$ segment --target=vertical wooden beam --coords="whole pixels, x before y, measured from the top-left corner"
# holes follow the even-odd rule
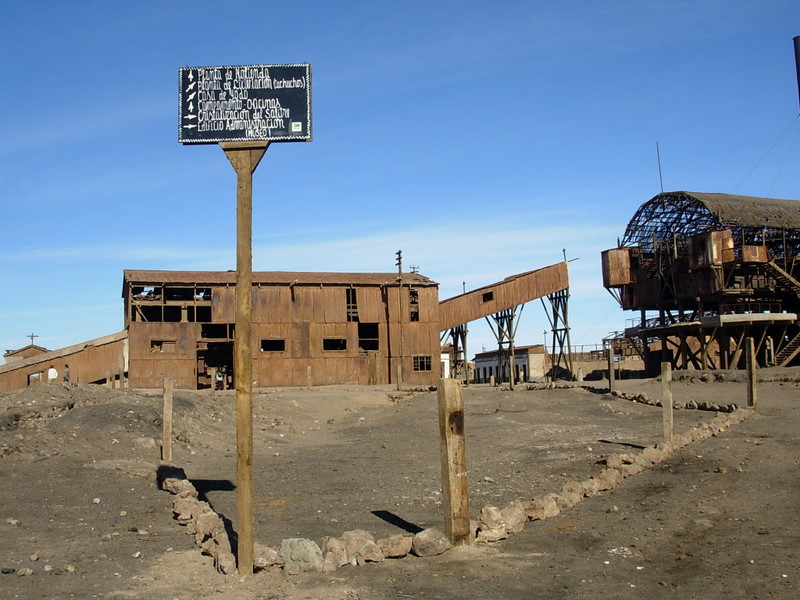
[[[457,379],[448,378],[438,380],[438,403],[440,438],[440,450],[443,496],[445,512],[445,533],[453,545],[462,545],[470,543],[469,507],[464,426],[464,409],[461,384]]]
[[[662,394],[663,426],[664,441],[668,443],[672,443],[674,430],[673,423],[673,398],[671,389],[672,371],[670,362],[661,362],[661,369]]]
[[[163,401],[162,424],[162,440],[161,457],[164,462],[172,462],[172,441],[173,419],[173,395],[174,381],[172,377],[165,377],[163,385]]]
[[[745,338],[747,377],[748,386],[747,393],[747,406],[756,409],[758,401],[757,394],[757,367],[755,358],[754,341],[752,337]]]
[[[248,576],[253,574],[254,556],[253,471],[252,466],[253,442],[252,401],[252,175],[269,146],[268,142],[221,143],[220,145],[237,173],[237,263],[235,296],[236,308],[234,347],[234,385],[236,393],[237,469],[237,503],[238,525],[237,567],[239,575]]]
[[[614,351],[613,344],[609,344],[608,349],[608,371],[609,389],[609,393],[613,393],[615,390],[615,384],[614,380],[615,378],[614,355]]]

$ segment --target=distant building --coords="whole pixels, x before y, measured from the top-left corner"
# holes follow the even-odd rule
[[[5,364],[8,364],[48,352],[48,349],[31,343],[25,347],[15,350],[6,350],[3,356],[4,358]]]
[[[544,345],[531,345],[514,347],[515,382],[527,382],[533,378],[544,377],[547,373],[548,364],[546,351]],[[496,383],[509,382],[508,363],[498,362],[501,353],[497,350],[475,354],[474,381],[478,383],[488,383],[493,376]]]

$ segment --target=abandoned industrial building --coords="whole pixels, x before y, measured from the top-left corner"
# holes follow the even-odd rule
[[[454,372],[466,356],[466,323],[490,317],[497,326],[498,346],[507,355],[514,351],[513,327],[526,301],[547,297],[553,306],[554,338],[559,340],[558,356],[565,355],[560,344],[566,328],[566,300],[569,286],[567,262],[561,263],[508,277],[504,280],[439,302],[437,283],[418,273],[338,273],[254,272],[252,278],[252,336],[253,378],[255,387],[400,383],[411,386],[434,386],[439,378],[453,374],[443,371],[441,353],[444,337],[452,337],[455,348]],[[235,272],[124,270],[122,291],[125,331],[0,366],[0,392],[12,391],[41,380],[52,365],[60,374],[68,363],[72,382],[126,382],[133,388],[160,388],[168,376],[179,389],[202,389],[217,385],[218,376],[223,387],[230,387],[234,370]]]
[[[750,197],[724,194],[677,191],[659,194],[642,205],[632,217],[618,246],[602,253],[603,281],[623,309],[639,311],[638,324],[626,329],[625,336],[636,342],[650,374],[657,372],[659,361],[671,361],[673,368],[716,369],[743,368],[745,343],[748,338],[753,340],[757,363],[761,366],[786,366],[800,364],[800,280],[800,201]]]

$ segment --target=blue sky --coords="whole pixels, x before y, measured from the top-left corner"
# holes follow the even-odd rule
[[[38,344],[54,349],[122,330],[122,269],[235,269],[235,173],[217,145],[183,146],[177,142],[178,69],[183,66],[307,63],[312,64],[314,142],[273,144],[254,176],[253,263],[255,270],[346,271],[394,271],[395,251],[402,248],[406,265],[439,282],[441,299],[532,269],[570,258],[572,344],[594,344],[636,315],[622,312],[601,284],[600,251],[614,246],[637,207],[660,191],[656,143],[660,149],[664,188],[800,199],[798,95],[791,38],[800,34],[800,4],[796,0],[528,1],[289,2],[33,2],[5,6],[0,61],[3,73],[0,160],[0,350],[23,347],[32,331]],[[524,308],[516,343],[540,343],[548,324],[539,300]],[[487,323],[472,323],[469,341],[472,352],[496,345]]]

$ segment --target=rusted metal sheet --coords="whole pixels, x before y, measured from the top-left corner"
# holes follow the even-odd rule
[[[470,322],[556,292],[569,288],[567,262],[562,262],[541,269],[509,277],[503,281],[439,302],[439,331],[445,331],[462,324]]]

